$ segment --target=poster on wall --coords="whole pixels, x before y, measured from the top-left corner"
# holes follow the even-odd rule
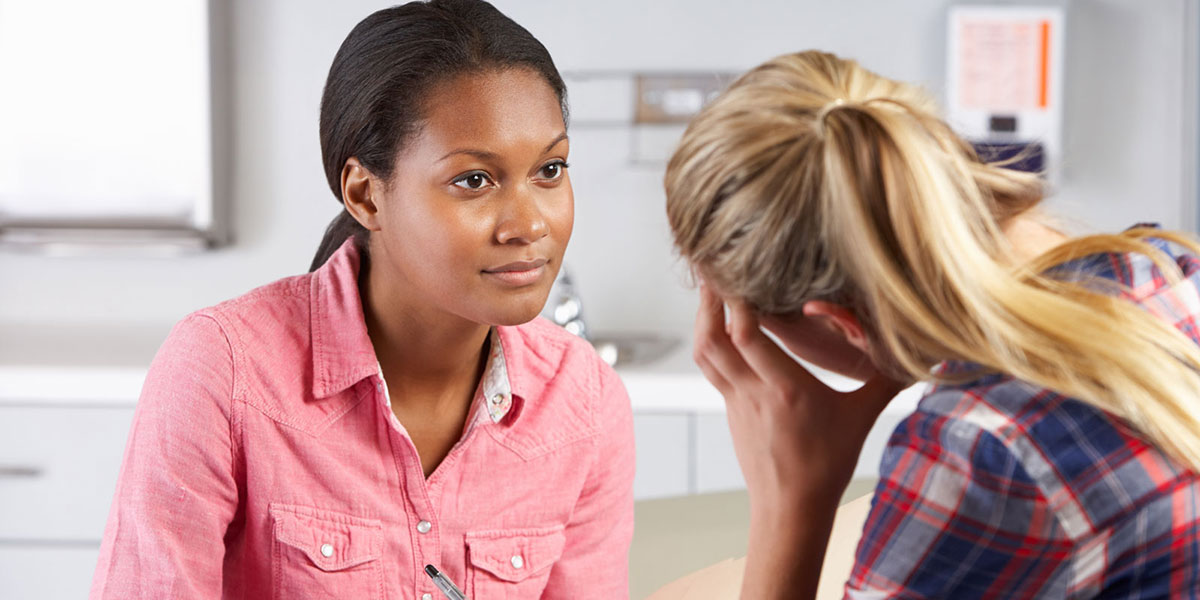
[[[983,158],[994,160],[1011,160],[1014,168],[1043,173],[1052,181],[1056,180],[1061,162],[1064,16],[1064,8],[1052,6],[1013,6],[964,5],[951,7],[949,15],[947,81],[947,118],[960,134],[973,142]]]

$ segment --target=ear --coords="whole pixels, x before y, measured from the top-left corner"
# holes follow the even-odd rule
[[[850,309],[844,306],[830,302],[813,300],[805,303],[802,308],[803,315],[819,322],[837,331],[852,345],[864,353],[870,356],[870,343],[860,322]]]
[[[341,174],[341,181],[342,199],[347,211],[365,228],[370,231],[377,231],[381,229],[379,221],[379,209],[377,201],[382,196],[383,182],[373,174],[355,157],[351,157],[346,161]]]

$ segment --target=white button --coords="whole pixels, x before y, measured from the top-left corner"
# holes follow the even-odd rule
[[[505,400],[505,395],[497,393],[491,399],[492,404],[500,404]]]
[[[429,593],[425,593],[421,595],[421,600],[432,600],[433,596]]]
[[[417,525],[417,531],[422,534],[427,533],[432,529],[432,525],[429,521],[421,520]]]
[[[326,543],[321,546],[320,550],[322,555],[327,558],[333,556],[334,549],[331,544]]]
[[[511,559],[511,563],[514,568],[519,569],[523,568],[524,564],[523,557],[519,555],[514,555]]]

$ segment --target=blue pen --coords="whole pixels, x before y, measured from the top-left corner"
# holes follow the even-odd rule
[[[432,565],[426,565],[424,570],[433,581],[436,587],[450,600],[469,600],[465,594],[451,581],[437,569]]]

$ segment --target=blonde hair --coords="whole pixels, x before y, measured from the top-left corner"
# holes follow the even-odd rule
[[[1173,284],[1182,277],[1177,265],[1145,238],[1169,240],[1200,254],[1200,246],[1185,235],[1151,229],[1077,238],[1022,265],[1000,226],[1035,206],[1044,194],[1039,177],[987,164],[937,116],[935,104],[918,88],[876,75],[850,60],[812,51],[778,57],[744,74],[690,124],[668,166],[665,179],[668,217],[679,253],[721,294],[744,299],[766,314],[798,314],[808,300],[827,300],[850,307],[864,324],[877,351],[876,362],[896,374],[923,381],[937,377],[930,368],[945,360],[963,360],[1077,398],[1127,421],[1160,448],[1192,468],[1200,471],[1200,348],[1181,332],[1095,280],[1071,281],[1045,272],[1054,265],[1100,252],[1133,252],[1148,255]]]

